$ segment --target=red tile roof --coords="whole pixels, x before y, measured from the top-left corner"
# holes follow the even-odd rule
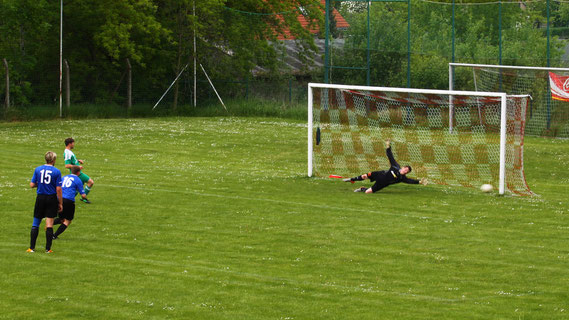
[[[349,24],[339,12],[334,8],[332,8],[331,17],[335,19],[337,28],[342,29],[349,28]],[[282,33],[278,35],[277,40],[294,40],[295,38],[291,33],[289,29],[285,28]],[[309,22],[303,14],[299,14],[297,18],[303,28],[308,29],[309,25]],[[319,26],[313,26],[310,30],[311,34],[315,34],[319,32]],[[325,5],[325,0],[321,0],[322,5]]]

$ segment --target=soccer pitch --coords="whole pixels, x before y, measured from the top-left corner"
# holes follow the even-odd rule
[[[498,196],[467,188],[440,186],[395,185],[370,196],[352,192],[355,187],[370,183],[349,184],[335,179],[306,178],[306,122],[292,120],[256,118],[173,118],[163,119],[56,121],[0,124],[0,204],[4,222],[0,245],[1,264],[0,319],[165,319],[557,319],[569,318],[569,140],[525,138],[525,178],[537,197]],[[53,244],[54,254],[44,254],[45,234],[42,222],[36,253],[26,253],[36,192],[28,187],[34,168],[43,163],[43,154],[50,149],[58,154],[57,167],[63,171],[64,138],[75,137],[77,158],[86,160],[84,171],[95,180],[89,205],[78,202],[74,223]]]

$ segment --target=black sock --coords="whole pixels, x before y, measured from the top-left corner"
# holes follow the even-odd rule
[[[35,248],[36,242],[39,232],[39,227],[32,226],[34,227],[31,228],[30,239],[30,249],[34,250]]]
[[[54,237],[57,237],[66,230],[67,226],[65,224],[61,224],[54,235]]]
[[[58,217],[54,219],[54,223],[52,224],[57,225],[62,223],[62,220]]]
[[[46,251],[50,250],[51,248],[53,237],[53,229],[51,226],[50,228],[46,228]]]
[[[365,180],[360,176],[355,177],[351,178],[352,181],[361,181]]]

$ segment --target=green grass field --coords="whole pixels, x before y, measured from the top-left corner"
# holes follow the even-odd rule
[[[0,209],[4,221],[0,245],[0,319],[483,319],[568,319],[569,311],[569,140],[526,138],[526,179],[537,197],[496,196],[473,189],[430,185],[426,187],[400,184],[371,195],[351,192],[356,186],[336,180],[306,177],[306,122],[271,118],[167,118],[131,120],[97,120],[0,123]],[[58,152],[57,168],[63,169],[63,140],[70,135],[77,139],[75,154],[86,161],[84,171],[96,181],[88,205],[78,202],[75,221],[53,245],[54,254],[44,254],[45,234],[41,227],[36,253],[27,254],[35,193],[29,186],[30,177],[48,149]]]

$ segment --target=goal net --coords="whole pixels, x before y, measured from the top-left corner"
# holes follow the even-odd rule
[[[474,64],[454,63],[449,63],[449,90],[466,90],[492,92],[503,92],[514,95],[529,95],[533,98],[529,101],[528,114],[525,133],[529,135],[538,136],[569,137],[569,101],[552,98],[550,83],[550,76],[554,77],[565,78],[569,76],[569,68],[555,68]]]
[[[524,196],[532,194],[524,178],[523,163],[523,140],[528,96],[508,96],[503,93],[476,92],[332,85],[311,83],[308,88],[308,175],[324,177],[333,174],[345,176],[353,176],[376,170],[383,170],[389,168],[383,142],[389,138],[392,142],[394,156],[401,165],[411,165],[413,169],[411,176],[428,179],[433,183],[471,187],[480,187],[483,183],[498,186],[501,194],[507,191]]]

